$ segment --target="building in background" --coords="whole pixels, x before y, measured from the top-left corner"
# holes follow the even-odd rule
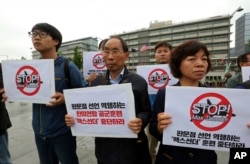
[[[235,55],[237,56],[246,53],[246,52],[250,52],[250,44],[249,46],[250,38],[250,13],[246,13],[241,16],[241,17],[236,20],[235,35]]]
[[[145,28],[138,30],[128,32],[124,32],[118,35],[120,36],[127,42],[131,52],[129,59],[127,63],[129,69],[135,71],[137,65],[150,65],[155,64],[155,59],[153,50],[156,43],[160,41],[165,40],[171,44],[175,47],[184,41],[194,39],[202,42],[207,45],[208,49],[212,55],[212,71],[208,73],[207,77],[203,79],[209,83],[213,83],[213,85],[216,80],[216,86],[224,87],[223,81],[226,69],[230,69],[230,72],[234,73],[237,69],[236,58],[238,57],[233,57],[232,51],[233,53],[234,51],[230,49],[230,33],[231,35],[230,28],[232,24],[230,22],[232,15],[221,15],[203,19],[177,23],[173,23],[172,21],[164,21],[160,22],[156,21],[150,23],[148,28]],[[231,55],[230,59],[227,57]]]
[[[209,50],[212,54],[213,62],[213,70],[219,70],[224,73],[225,69],[225,64],[229,48],[229,44],[230,40],[229,38],[230,32],[230,15],[217,16],[204,19],[185,22],[178,23],[174,23],[171,21],[160,22],[156,21],[150,23],[149,27],[134,31],[118,34],[120,36],[127,42],[129,47],[130,47],[131,53],[128,63],[128,68],[131,70],[135,70],[135,66],[140,65],[154,64],[155,62],[154,54],[153,49],[155,44],[160,41],[165,40],[169,42],[174,47],[187,40],[195,39],[200,41],[206,44]],[[147,46],[150,45],[150,47]]]
[[[59,54],[65,56],[66,58],[70,58],[72,59],[74,55],[74,48],[78,47],[78,52],[81,54],[86,51],[98,51],[98,42],[97,38],[89,37],[85,37],[87,38],[83,38],[70,41],[64,42],[61,45],[61,46],[58,51]],[[39,52],[35,51],[32,51],[32,59],[36,59],[40,58],[40,56]]]
[[[131,52],[127,65],[128,69],[132,71],[136,71],[136,65],[151,65],[156,63],[153,50],[156,43],[164,40],[170,43],[174,47],[187,40],[191,40],[192,39],[197,40],[207,45],[208,49],[211,53],[212,69],[203,80],[204,81],[212,86],[224,87],[224,74],[229,71],[233,75],[238,71],[237,64],[237,55],[244,51],[250,50],[247,44],[250,39],[250,16],[248,12],[236,20],[236,31],[235,48],[230,49],[230,34],[231,36],[230,27],[233,25],[229,22],[235,13],[244,10],[239,7],[232,15],[222,15],[196,20],[174,23],[171,20],[167,21],[158,21],[150,22],[149,27],[137,30],[115,34],[122,37],[127,43]],[[68,58],[73,58],[74,53],[74,49],[77,45],[79,53],[86,51],[98,51],[98,42],[97,38],[90,37],[84,38],[61,43],[62,44],[59,53]],[[33,51],[32,56],[33,59],[41,57],[40,56],[37,51]]]

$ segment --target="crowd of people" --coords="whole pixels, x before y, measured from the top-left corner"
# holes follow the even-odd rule
[[[136,117],[132,119],[128,122],[128,127],[133,133],[137,134],[138,138],[121,138],[95,137],[95,154],[98,164],[150,164],[154,163],[159,164],[171,163],[180,164],[217,164],[217,156],[214,150],[207,150],[166,145],[162,144],[163,130],[169,127],[173,121],[171,113],[164,113],[165,99],[165,88],[159,89],[156,95],[149,95],[147,82],[142,76],[127,69],[125,63],[129,56],[129,48],[126,42],[120,36],[112,36],[100,43],[99,49],[103,54],[103,59],[108,72],[102,75],[93,74],[89,76],[86,81],[75,64],[70,61],[68,67],[70,74],[70,86],[66,82],[66,76],[64,73],[64,63],[67,59],[64,57],[58,56],[57,52],[62,42],[62,36],[59,30],[55,27],[47,23],[39,23],[34,25],[29,33],[34,47],[40,54],[42,59],[53,59],[55,71],[55,94],[51,96],[51,101],[46,104],[42,104],[34,103],[32,107],[33,118],[32,124],[40,162],[42,164],[78,164],[79,162],[76,151],[76,136],[73,136],[70,127],[75,124],[73,116],[67,113],[63,92],[64,89],[75,88],[92,87],[102,85],[113,85],[127,83],[131,83],[134,97],[134,103]],[[160,41],[154,48],[156,64],[169,64],[172,75],[180,80],[172,86],[206,87],[200,82],[210,70],[211,66],[210,58],[210,54],[205,44],[195,40],[186,41],[174,48],[170,44],[165,41]],[[0,83],[2,99],[0,111],[0,164],[12,164],[8,147],[8,136],[7,129],[11,127],[11,123],[4,102],[8,98],[4,91],[2,75],[0,77]],[[227,84],[227,88],[243,88],[247,89],[246,85],[243,85],[242,74],[238,74],[228,79]],[[238,58],[238,64],[240,68],[244,66],[250,66],[250,53],[246,53]],[[250,129],[250,124],[246,124]]]

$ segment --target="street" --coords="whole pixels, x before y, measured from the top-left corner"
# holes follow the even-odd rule
[[[13,164],[39,164],[38,154],[36,148],[32,126],[32,113],[31,104],[25,103],[21,103],[15,102],[17,103],[5,103],[10,116],[12,123],[12,127],[8,130],[9,134],[9,147]],[[96,160],[94,154],[94,141],[93,137],[77,137],[77,152],[80,164],[96,164]]]
[[[17,103],[6,103],[7,108],[12,122],[12,127],[8,130],[9,134],[9,146],[13,164],[39,164],[39,161],[35,143],[33,131],[31,123],[32,119],[32,113],[31,104],[25,103],[21,103],[15,102]],[[94,153],[94,141],[93,137],[77,137],[77,152],[80,164],[96,164],[96,161]],[[217,152],[218,158],[218,164],[227,164],[229,159],[228,152]]]

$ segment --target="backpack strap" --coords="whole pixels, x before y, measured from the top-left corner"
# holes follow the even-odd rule
[[[65,81],[67,84],[68,88],[71,88],[71,79],[69,69],[69,60],[65,60],[64,65],[64,71],[65,77]]]

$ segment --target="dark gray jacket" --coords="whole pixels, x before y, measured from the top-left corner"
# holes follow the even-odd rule
[[[150,118],[151,109],[150,108],[150,104],[147,86],[147,83],[144,78],[137,74],[128,71],[125,66],[125,70],[122,79],[119,83],[131,83],[134,96],[135,107],[136,113],[136,117],[141,118],[143,123],[143,127],[141,131],[138,135],[138,139],[122,138],[105,138],[97,137],[95,140],[95,152],[97,159],[100,163],[107,164],[151,164],[151,158],[149,154],[148,141],[144,131],[144,129],[149,122]],[[109,76],[109,71],[107,71],[107,74],[98,76],[95,80],[92,81],[91,86],[104,85],[110,85]]]
[[[193,148],[181,147],[177,146],[163,145],[162,143],[162,139],[163,135],[159,133],[157,126],[158,123],[157,118],[158,113],[164,112],[165,104],[165,92],[166,92],[165,88],[158,90],[155,101],[153,106],[152,119],[150,122],[149,130],[152,135],[160,141],[160,144],[159,149],[157,155],[155,164],[167,164],[165,163],[174,164],[216,164],[217,162],[217,156],[215,152],[216,151],[210,150],[199,149]],[[178,83],[173,86],[180,86],[180,85],[179,81]],[[206,87],[201,85],[200,85],[199,87]]]
[[[6,132],[7,129],[11,127],[11,123],[8,113],[6,109],[5,102],[0,102],[0,135]],[[2,71],[1,62],[0,64],[0,88],[3,88],[3,82]],[[1,100],[2,98],[2,94],[0,94]]]

